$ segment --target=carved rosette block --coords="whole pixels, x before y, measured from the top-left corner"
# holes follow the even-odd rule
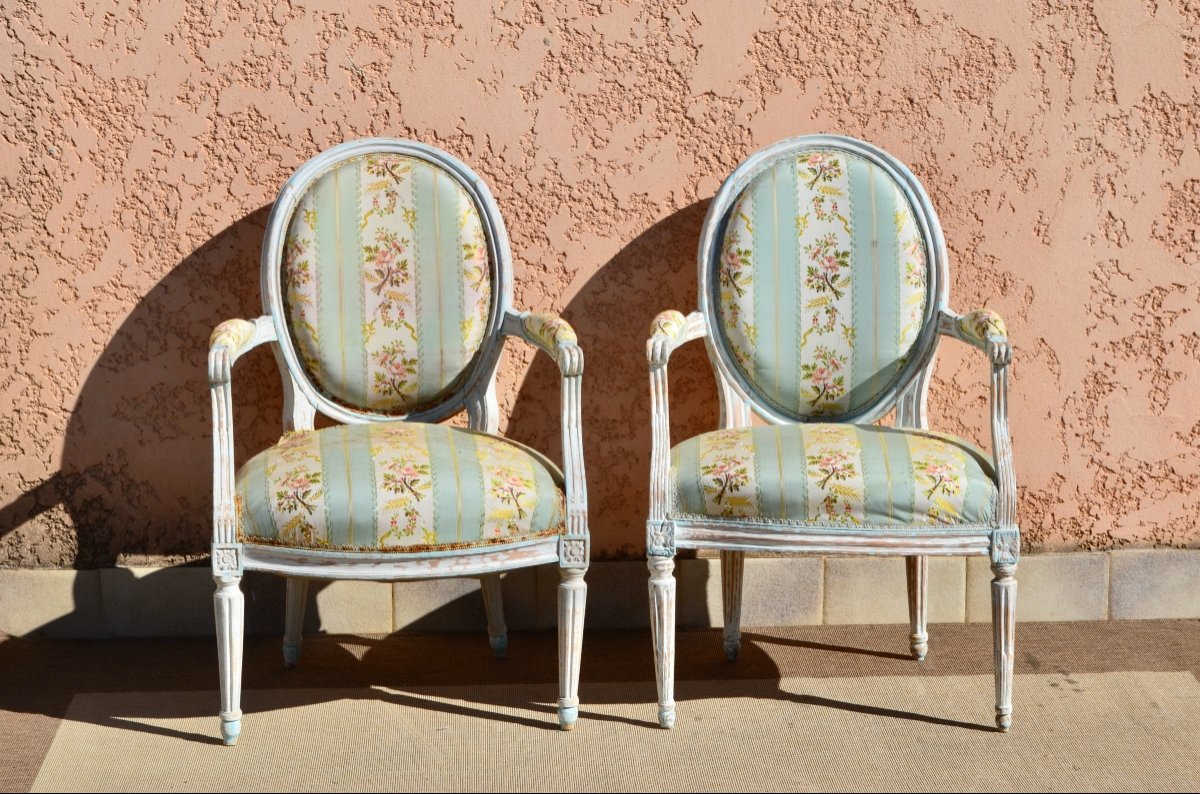
[[[587,568],[590,557],[590,537],[586,535],[562,535],[559,541],[559,558],[561,567]]]
[[[241,577],[243,573],[243,566],[241,550],[241,544],[235,544],[213,543],[211,555],[212,569],[214,577]]]
[[[676,551],[675,547],[674,526],[672,522],[666,521],[653,521],[648,523],[648,530],[647,537],[648,541],[647,554],[653,557],[673,557]]]

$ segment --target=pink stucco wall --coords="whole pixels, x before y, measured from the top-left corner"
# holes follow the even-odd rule
[[[0,371],[0,566],[78,566],[171,561],[205,553],[211,490],[209,407],[204,372],[207,333],[222,318],[258,315],[257,256],[268,205],[293,168],[325,147],[361,135],[407,137],[443,147],[471,164],[495,191],[512,235],[520,307],[560,311],[577,327],[588,357],[584,411],[592,523],[597,556],[641,553],[649,450],[645,328],[659,309],[695,307],[695,245],[704,210],[720,180],[747,154],[784,136],[831,130],[869,139],[906,161],[932,194],[952,252],[954,308],[994,307],[1006,315],[1016,348],[1011,405],[1022,523],[1031,550],[1200,544],[1200,12],[1195,0],[1107,0],[1071,3],[934,0],[863,2],[597,2],[291,3],[203,2],[6,3],[0,42],[0,211],[2,367]],[[513,347],[501,382],[507,432],[557,454],[557,388],[552,364]],[[983,358],[950,342],[943,346],[932,401],[935,426],[987,442]],[[240,363],[234,388],[242,456],[271,442],[279,431],[279,386],[268,351]],[[716,398],[701,346],[691,346],[672,361],[676,437],[714,426]]]

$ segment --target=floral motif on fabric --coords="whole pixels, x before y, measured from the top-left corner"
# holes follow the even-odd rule
[[[274,521],[280,538],[289,543],[311,547],[327,546],[326,516],[324,511],[325,497],[323,489],[320,446],[315,432],[294,432],[285,435],[277,445],[269,451],[265,469]]]
[[[758,515],[759,509],[754,476],[754,449],[752,437],[746,432],[735,429],[710,433],[703,439],[699,454],[699,480],[708,515],[739,517],[752,517]]]
[[[967,464],[966,453],[958,447],[945,443],[938,438],[919,434],[911,434],[908,438],[915,483],[914,519],[920,521],[923,517],[928,524],[947,524],[960,523],[963,519],[964,503],[966,496]]]
[[[474,351],[481,345],[485,334],[491,302],[491,291],[492,285],[490,263],[487,243],[480,216],[469,196],[463,194],[460,198],[459,224],[462,243],[462,259],[463,275],[462,340],[465,351]]]
[[[378,462],[377,468],[380,516],[383,519],[378,544],[381,548],[418,544],[427,545],[437,542],[431,506],[433,483],[428,451],[423,438],[405,437],[404,433],[391,432],[384,436],[383,443],[372,444],[372,452]]]
[[[852,307],[853,270],[851,259],[851,222],[843,212],[849,196],[849,171],[844,155],[837,152],[818,150],[797,155],[797,231],[804,269],[799,347],[801,351],[799,408],[802,414],[815,415],[837,413],[843,409],[848,390],[846,380],[854,346]]]
[[[532,459],[526,456],[513,456],[508,445],[483,437],[477,437],[477,455],[482,470],[485,489],[484,500],[484,537],[499,538],[519,535],[529,530],[539,497]]]
[[[804,428],[804,439],[810,520],[857,525],[863,523],[865,504],[865,487],[859,442],[853,426],[816,425]]]
[[[297,345],[297,351],[307,370],[312,373],[320,373],[320,343],[317,329],[316,312],[319,285],[316,270],[316,237],[317,215],[314,191],[310,190],[299,202],[293,215],[283,247],[282,262],[283,295],[292,333]]]
[[[753,241],[753,197],[751,191],[746,191],[731,212],[717,269],[720,314],[733,356],[741,367],[753,375],[754,351],[757,344],[757,329],[754,316]]]
[[[567,321],[553,314],[539,313],[532,313],[525,316],[523,320],[523,326],[527,334],[540,345],[550,351],[554,351],[559,344],[577,344],[577,336],[574,330]]]
[[[973,310],[959,318],[959,329],[964,336],[982,346],[989,337],[996,337],[1007,338],[1007,333],[1005,323],[1002,317],[996,311],[989,309]]]
[[[233,319],[223,322],[215,328],[210,337],[210,349],[220,346],[228,347],[235,352],[239,351],[252,340],[255,334],[255,325],[251,322],[239,319]]]
[[[896,194],[895,226],[903,269],[900,284],[900,329],[897,350],[908,351],[918,338],[924,320],[927,295],[927,256],[924,241],[905,196],[897,187],[892,187]]]

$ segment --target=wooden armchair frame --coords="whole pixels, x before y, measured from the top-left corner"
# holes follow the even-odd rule
[[[391,582],[449,577],[478,577],[482,584],[490,642],[498,657],[506,654],[507,632],[502,609],[500,572],[557,562],[561,573],[558,601],[559,647],[559,719],[562,729],[572,729],[578,714],[578,685],[586,586],[584,579],[590,555],[580,417],[583,354],[569,325],[558,317],[514,311],[512,304],[512,268],[508,237],[498,208],[486,185],[462,162],[435,148],[399,139],[363,139],[332,147],[301,166],[281,189],[268,221],[260,266],[264,315],[252,321],[232,320],[220,324],[211,337],[208,367],[213,413],[213,518],[212,565],[221,687],[221,733],[226,744],[235,744],[241,730],[240,693],[244,600],[238,584],[245,570],[260,570],[287,577],[286,613],[283,652],[286,666],[298,663],[308,580],[358,579]],[[496,371],[505,336],[518,337],[553,357],[562,376],[561,406],[563,472],[544,460],[566,491],[566,530],[558,536],[449,551],[370,553],[290,548],[239,541],[236,514],[231,372],[235,360],[258,345],[271,342],[282,376],[284,392],[283,430],[312,431],[317,411],[342,423],[413,421],[435,423],[466,410],[470,429],[496,435],[500,413],[496,393]],[[459,389],[449,399],[425,411],[397,416],[350,410],[326,397],[314,386],[301,363],[286,325],[279,267],[290,217],[309,183],[344,160],[380,152],[422,159],[454,177],[473,199],[483,222],[495,287],[486,334],[479,353]]]
[[[685,316],[677,311],[665,311],[654,321],[648,343],[652,420],[651,486],[647,536],[650,605],[661,726],[674,726],[675,597],[674,558],[677,549],[712,549],[720,551],[726,656],[733,662],[739,651],[743,562],[745,552],[814,553],[828,555],[885,555],[906,557],[911,628],[910,648],[917,661],[925,657],[928,646],[926,587],[929,556],[989,555],[992,569],[996,723],[1001,732],[1010,728],[1019,529],[1016,523],[1016,487],[1007,412],[1008,373],[1012,350],[998,316],[986,310],[961,316],[948,309],[948,272],[946,246],[932,205],[917,179],[902,164],[875,146],[843,136],[817,135],[784,140],[751,156],[725,180],[709,207],[699,246],[699,310]],[[800,526],[766,519],[672,517],[671,451],[667,367],[672,350],[689,341],[703,338],[718,382],[721,429],[749,427],[751,410],[772,424],[796,422],[756,396],[741,374],[716,327],[714,272],[727,216],[734,202],[756,175],[781,156],[805,147],[831,147],[861,156],[890,175],[911,202],[928,251],[927,311],[912,355],[890,389],[845,422],[872,423],[894,408],[896,427],[927,429],[927,396],[940,335],[950,336],[984,350],[991,365],[990,387],[992,452],[998,496],[994,524],[983,526],[874,526],[868,529]]]

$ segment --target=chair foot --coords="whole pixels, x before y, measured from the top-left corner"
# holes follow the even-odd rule
[[[740,651],[740,639],[730,640],[727,639],[724,644],[725,659],[729,662],[735,662],[738,658]]]
[[[507,634],[489,637],[489,642],[496,659],[507,659],[508,639]]]
[[[676,713],[674,703],[666,706],[660,706],[658,716],[660,727],[668,730],[674,727],[676,720]]]
[[[913,658],[918,661],[923,661],[926,657],[928,650],[928,639],[927,635],[921,635],[915,634],[910,636],[910,647]]]
[[[234,746],[239,738],[241,732],[242,722],[240,717],[228,720],[222,717],[221,720],[221,734],[223,742],[227,746]]]
[[[569,731],[573,729],[578,718],[578,706],[559,706],[558,711],[558,716],[560,728],[565,731]]]
[[[1004,733],[1010,732],[1012,721],[1012,716],[1011,712],[1001,712],[998,710],[995,718],[998,731]]]
[[[285,642],[282,647],[282,653],[285,668],[291,669],[297,666],[301,651],[301,643],[291,643]]]

